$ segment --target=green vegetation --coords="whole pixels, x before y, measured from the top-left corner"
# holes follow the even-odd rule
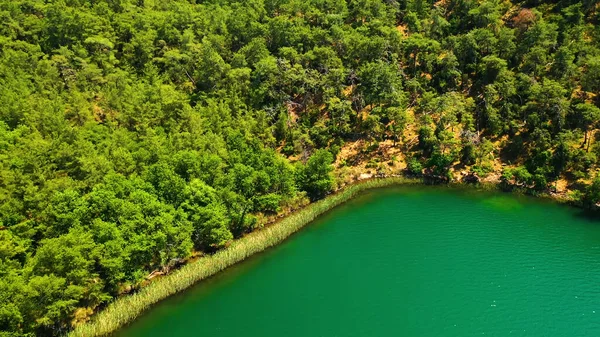
[[[0,336],[57,335],[65,333],[116,297],[139,290],[152,275],[168,273],[194,255],[224,254],[247,234],[261,228],[269,219],[292,208],[325,197],[336,185],[333,162],[356,165],[342,150],[363,141],[362,156],[377,156],[384,143],[401,150],[409,172],[442,181],[459,180],[461,170],[476,177],[498,176],[504,187],[543,192],[560,189],[571,191],[570,197],[592,208],[600,201],[598,170],[600,154],[600,9],[595,1],[554,0],[546,1],[451,0],[439,2],[416,0],[214,0],[202,1],[110,0],[0,1],[0,308]],[[382,169],[382,160],[370,158],[369,168]],[[155,301],[171,291],[156,289]]]

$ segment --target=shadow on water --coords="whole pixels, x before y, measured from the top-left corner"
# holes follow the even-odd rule
[[[587,209],[579,209],[573,214],[577,217],[586,220],[590,222],[594,222],[595,224],[600,225],[600,212],[598,211]]]
[[[496,189],[488,189],[482,188],[472,185],[451,185],[439,184],[437,185],[426,185],[404,186],[388,187],[375,191],[367,191],[366,194],[372,194],[371,198],[387,193],[392,194],[400,192],[410,192],[412,196],[419,195],[426,195],[434,191],[445,193],[457,194],[466,198],[476,200],[480,203],[492,209],[505,212],[518,211],[527,207],[527,205],[551,205],[555,207],[563,208],[569,212],[576,218],[583,220],[594,226],[600,226],[600,210],[593,210],[579,207],[571,204],[560,202],[552,198],[535,196]]]

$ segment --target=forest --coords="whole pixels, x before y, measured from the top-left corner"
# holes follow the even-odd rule
[[[116,297],[135,291],[155,272],[165,273],[195,256],[212,253],[236,239],[267,224],[269,219],[329,194],[342,183],[336,173],[354,164],[342,155],[349,144],[359,144],[375,173],[388,164],[377,159],[382,143],[400,150],[405,174],[434,177],[444,182],[456,181],[460,170],[482,179],[495,175],[503,187],[525,189],[534,193],[552,193],[563,185],[571,201],[590,208],[600,201],[600,59],[600,5],[594,0],[503,0],[69,0],[0,0],[0,336],[56,336],[66,333]]]

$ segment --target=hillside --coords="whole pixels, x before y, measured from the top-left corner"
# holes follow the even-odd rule
[[[407,0],[211,0],[205,1],[159,0],[3,0],[0,9],[0,336],[56,336],[83,322],[113,298],[136,290],[155,275],[167,273],[192,257],[215,252],[281,214],[323,197],[346,182],[379,174],[423,175],[441,183],[456,181],[488,181],[534,193],[554,193],[588,208],[600,201],[600,12],[600,4],[594,1]]]

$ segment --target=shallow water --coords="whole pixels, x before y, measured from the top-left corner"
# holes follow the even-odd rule
[[[254,337],[287,336],[429,336],[433,337],[496,336],[600,336],[600,221],[583,215],[580,210],[534,199],[503,194],[420,186],[371,191],[333,210],[282,244],[231,268],[183,293],[163,301],[116,335],[120,336],[237,336]]]

